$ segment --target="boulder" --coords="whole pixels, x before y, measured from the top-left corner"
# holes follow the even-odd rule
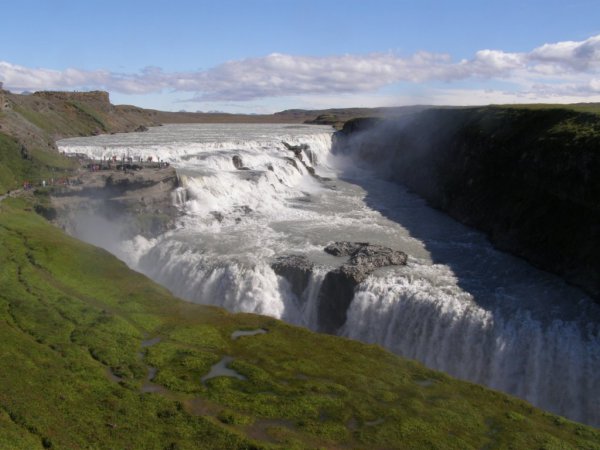
[[[235,168],[239,170],[249,170],[249,168],[244,166],[241,156],[237,155],[235,155],[232,157],[232,161]]]

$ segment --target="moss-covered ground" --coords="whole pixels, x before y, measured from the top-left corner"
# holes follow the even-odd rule
[[[424,368],[418,363],[399,358],[380,348],[332,336],[321,335],[263,316],[229,313],[220,309],[183,302],[104,251],[72,239],[34,213],[33,199],[5,199],[0,205],[0,417],[0,449],[97,449],[294,448],[513,448],[517,449],[600,448],[600,431],[545,413],[522,401]],[[201,378],[226,355],[234,358],[229,367],[247,378],[218,377],[202,382]],[[231,339],[232,331],[264,328],[268,333]],[[151,384],[147,380],[149,368],[157,369]]]

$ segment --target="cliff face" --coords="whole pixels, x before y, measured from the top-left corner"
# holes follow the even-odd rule
[[[168,230],[173,224],[179,213],[178,209],[173,205],[172,192],[179,185],[175,169],[169,167],[161,169],[147,169],[136,173],[119,171],[83,172],[78,175],[78,184],[55,189],[52,194],[50,216],[53,221],[72,235],[81,236],[82,230],[78,229],[90,225],[95,217],[105,221],[119,224],[120,238],[129,239],[139,234],[149,237],[153,237]]]
[[[450,110],[429,110],[402,121],[371,123],[361,120],[346,125],[336,141],[336,151],[352,151],[370,165],[380,167],[385,174],[422,196],[433,206],[444,211],[461,222],[484,231],[497,247],[522,257],[539,267],[561,275],[570,282],[583,288],[595,298],[600,299],[600,159],[600,116],[563,109],[525,109],[488,107]]]

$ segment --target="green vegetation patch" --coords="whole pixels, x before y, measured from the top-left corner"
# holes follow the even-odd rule
[[[5,134],[0,133],[0,194],[10,190],[22,187],[24,180],[34,184],[41,184],[42,180],[49,182],[52,178],[58,179],[71,175],[73,167],[73,162],[56,152],[45,150],[41,150],[36,147],[27,147],[20,143],[15,139]]]

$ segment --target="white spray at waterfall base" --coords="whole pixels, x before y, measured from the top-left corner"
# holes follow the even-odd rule
[[[149,241],[140,237],[119,245],[122,259],[187,300],[221,306],[230,310],[265,314],[314,329],[318,326],[319,289],[327,271],[344,262],[322,252],[330,241],[362,241],[386,246],[409,253],[408,266],[377,271],[358,286],[340,334],[371,343],[378,343],[405,357],[417,359],[430,367],[525,398],[534,404],[576,420],[600,427],[600,311],[585,295],[556,278],[492,248],[483,236],[449,219],[399,187],[351,165],[351,157],[338,158],[330,154],[332,130],[326,127],[271,125],[183,125],[158,127],[146,133],[71,139],[59,142],[61,150],[90,154],[99,157],[123,153],[141,157],[156,156],[176,166],[183,185],[173,199],[185,214],[177,229]],[[305,255],[316,264],[301,296],[294,294],[287,280],[277,275],[270,266],[275,257],[292,254]],[[303,164],[282,142],[308,145],[312,154],[303,153]],[[240,157],[245,169],[235,168],[233,156]],[[313,167],[320,178],[312,177],[308,168]]]

